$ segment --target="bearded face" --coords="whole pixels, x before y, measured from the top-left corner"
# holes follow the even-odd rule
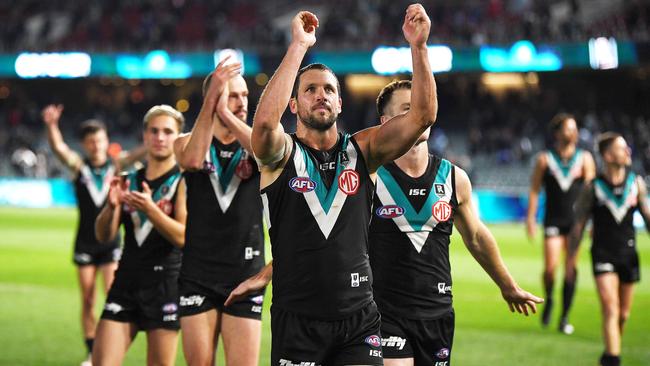
[[[292,101],[290,106],[293,113],[297,114],[298,118],[306,127],[320,131],[325,131],[331,128],[337,120],[339,114],[341,110],[341,101],[338,91],[336,78],[330,71],[314,69],[308,71],[301,75],[296,97]]]

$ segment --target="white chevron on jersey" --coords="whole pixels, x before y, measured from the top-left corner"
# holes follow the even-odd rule
[[[582,150],[578,149],[575,153],[575,160],[572,165],[563,169],[555,155],[551,151],[547,151],[547,165],[551,174],[555,179],[562,191],[567,192],[570,188],[575,179],[581,177],[582,167],[583,169],[584,155]]]
[[[135,237],[138,247],[142,245],[150,233],[153,228],[153,224],[145,215],[142,221],[140,217],[137,210],[133,210],[130,214],[133,224]],[[177,173],[178,178],[173,181],[169,188],[168,192],[160,197],[156,202],[163,200],[170,200],[176,192],[178,184],[181,180],[181,175]],[[159,190],[162,186],[158,188]]]
[[[632,176],[630,187],[625,187],[626,191],[626,195],[620,205],[611,198],[612,193],[605,191],[610,189],[596,181],[594,185],[595,195],[599,202],[607,207],[610,212],[617,223],[620,224],[628,213],[629,209],[637,203],[638,195],[638,186],[634,178]]]
[[[209,173],[210,181],[214,192],[222,212],[226,212],[230,206],[238,190],[241,180],[237,174],[233,174],[227,186],[225,192],[220,183],[220,178],[218,174],[218,170]],[[218,161],[211,161],[210,148],[206,154],[206,161],[215,165],[220,163]],[[225,173],[225,169],[221,169],[222,174]],[[244,154],[245,159],[246,154]]]
[[[101,189],[98,189],[91,169],[88,164],[83,164],[80,170],[80,173],[82,177],[82,182],[85,186],[93,201],[96,207],[101,207],[105,200],[107,196],[110,189],[110,182],[113,177],[115,173],[115,168],[112,164],[108,167],[102,179]]]

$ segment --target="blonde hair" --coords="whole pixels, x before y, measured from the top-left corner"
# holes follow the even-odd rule
[[[145,130],[149,122],[154,118],[162,115],[172,117],[176,121],[179,132],[182,132],[184,127],[185,119],[182,113],[177,110],[169,105],[163,104],[159,105],[156,105],[150,108],[145,115],[143,119],[144,125]]]

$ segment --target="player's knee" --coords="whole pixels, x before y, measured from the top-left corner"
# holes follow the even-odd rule
[[[619,323],[622,325],[626,323],[630,316],[630,311],[628,310],[623,310],[625,311],[621,311],[619,315]]]
[[[82,301],[83,310],[88,311],[92,311],[94,308],[95,302],[95,298],[92,294],[88,294],[83,296]]]
[[[615,304],[606,304],[603,308],[603,315],[605,319],[617,319],[620,317],[620,313],[617,305]]]

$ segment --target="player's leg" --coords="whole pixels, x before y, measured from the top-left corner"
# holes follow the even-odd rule
[[[619,328],[621,336],[622,336],[625,324],[629,318],[631,309],[632,308],[634,289],[634,283],[621,283],[619,289],[619,300],[620,304],[619,317]]]
[[[541,320],[543,325],[545,326],[549,324],[553,305],[553,294],[555,270],[559,263],[563,246],[563,241],[561,236],[556,235],[554,236],[545,236],[544,241],[544,264],[543,281],[545,292],[545,302]]]
[[[261,320],[235,316],[224,313],[221,320],[221,333],[223,342],[226,361],[226,365],[231,366],[253,366],[259,364],[259,357],[261,338],[262,325]]]
[[[385,358],[384,361],[384,365],[387,366],[414,366],[414,359],[412,358],[392,359]]]
[[[564,281],[562,291],[563,298],[562,299],[562,312],[559,325],[559,330],[566,334],[572,334],[574,330],[573,326],[569,323],[568,318],[570,308],[571,308],[575,292],[577,280],[577,270],[578,252],[571,256],[568,255],[568,239],[567,235],[562,235],[563,247],[563,251],[565,255]]]
[[[164,329],[160,328],[147,331],[147,366],[170,366],[175,364],[178,340],[178,331],[176,330]]]
[[[80,265],[77,267],[78,271],[78,279],[80,287],[81,297],[81,320],[83,333],[88,353],[90,354],[92,350],[96,331],[96,319],[94,314],[95,296],[95,284],[97,271],[97,267],[93,265]]]
[[[620,334],[619,321],[620,317],[619,288],[619,279],[617,274],[612,272],[599,274],[595,277],[601,308],[603,320],[602,326],[603,332],[603,337],[605,345],[605,351],[601,360],[601,364],[605,360],[607,364],[611,364],[608,360],[613,357],[617,358],[620,354]]]
[[[107,294],[113,282],[115,274],[118,264],[118,262],[108,262],[110,263],[103,264],[98,268],[102,275],[104,289],[104,293]]]
[[[181,317],[180,321],[182,333],[182,341],[184,357],[189,366],[212,366],[215,362],[216,352],[220,326],[220,314],[215,308],[198,314],[183,316]]]
[[[137,328],[134,323],[122,322],[106,319],[101,319],[97,328],[97,333],[92,355],[92,364],[95,366],[104,366],[121,365],[125,355],[137,332]]]

